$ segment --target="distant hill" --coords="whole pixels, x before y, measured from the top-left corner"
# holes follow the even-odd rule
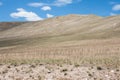
[[[31,22],[27,23],[23,22],[22,23],[20,22],[2,23],[0,23],[0,44],[5,43],[4,45],[19,44],[36,44],[51,43],[55,43],[67,41],[80,40],[98,39],[116,38],[120,38],[120,16],[118,15],[119,16],[102,17],[94,15],[77,15],[73,14],[71,15],[63,16],[51,18],[41,21]]]
[[[0,22],[0,31],[2,31],[13,28],[14,27],[25,23],[27,22]]]

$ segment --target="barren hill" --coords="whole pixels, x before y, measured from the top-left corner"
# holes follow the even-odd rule
[[[42,21],[31,22],[27,23],[7,23],[8,27],[4,31],[0,32],[0,44],[4,43],[4,45],[5,46],[13,44],[31,44],[35,43],[39,44],[44,43],[53,43],[69,41],[80,40],[98,39],[118,38],[120,37],[120,16],[102,17],[94,15],[76,15],[72,14],[72,15],[63,16],[52,18],[47,19]],[[3,27],[1,24],[1,29],[3,29]],[[4,25],[6,24],[1,23]],[[12,28],[9,27],[13,26],[12,27]],[[1,46],[3,46],[3,45],[0,45]]]
[[[27,22],[0,22],[0,31],[2,31],[13,28],[14,27],[25,23]]]

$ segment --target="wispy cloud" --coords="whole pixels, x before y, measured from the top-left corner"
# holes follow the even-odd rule
[[[111,12],[110,15],[113,16],[118,15],[116,14]]]
[[[19,12],[14,12],[9,15],[13,18],[25,18],[25,20],[29,21],[33,21],[42,20],[42,18],[37,15],[37,14],[33,12],[29,12],[22,8],[18,8],[17,11]]]
[[[108,3],[112,5],[113,5],[117,3],[118,2],[114,2],[112,1]]]
[[[112,10],[117,11],[119,11],[120,9],[120,4],[117,4],[113,6]]]
[[[47,18],[51,18],[55,16],[51,14],[46,14]]]
[[[38,7],[48,5],[45,3],[41,3],[36,2],[32,3],[29,3],[28,6],[34,7]]]
[[[55,6],[63,6],[69,4],[70,4],[74,1],[72,0],[57,0],[52,4]]]
[[[81,2],[83,0],[73,0],[75,1],[71,0],[54,0],[53,2],[49,3],[41,3],[37,2],[29,3],[28,6],[35,7],[48,6],[52,6],[61,7],[66,5],[71,4],[74,2]]]
[[[44,6],[41,8],[44,12],[45,11],[51,10],[51,7],[49,6]]]
[[[4,3],[0,2],[0,6],[4,5],[2,4]]]

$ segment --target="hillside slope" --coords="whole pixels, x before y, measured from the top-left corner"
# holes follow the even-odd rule
[[[98,39],[116,38],[119,38],[120,36],[120,16],[116,16],[106,17],[105,18],[93,15],[85,15],[87,16],[79,15],[66,15],[68,16],[64,16],[52,18],[41,21],[32,22],[26,23],[19,25],[16,27],[11,28],[4,31],[0,32],[0,46],[5,46],[19,44],[36,44],[55,43],[68,41],[81,40]]]
[[[73,15],[67,15],[69,16],[65,16],[53,18],[42,21],[33,22],[24,24],[13,28],[3,32],[0,34],[0,38],[13,37],[23,37],[21,38],[26,37],[33,36],[34,34],[34,36],[38,35],[41,36],[56,35],[67,34],[73,32],[77,31],[76,30],[84,28],[85,25],[89,25],[89,24],[98,20],[102,18],[92,15],[87,16]]]
[[[0,31],[2,31],[10,29],[15,27],[16,26],[26,23],[27,22],[0,22]]]

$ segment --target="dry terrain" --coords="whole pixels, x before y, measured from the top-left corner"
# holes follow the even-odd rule
[[[120,69],[118,68],[114,69],[101,67],[100,66],[96,67],[97,66],[89,67],[85,67],[77,65],[58,65],[42,64],[34,64],[28,65],[30,64],[13,65],[8,64],[6,65],[0,65],[0,79],[3,80],[120,80]]]
[[[63,16],[52,18],[47,19],[42,21],[31,22],[9,23],[0,23],[0,76],[0,80],[120,80],[120,25],[120,16],[100,17],[101,16],[89,15],[84,16],[80,15],[76,15],[72,14],[72,15]],[[4,28],[4,25],[8,27]]]

